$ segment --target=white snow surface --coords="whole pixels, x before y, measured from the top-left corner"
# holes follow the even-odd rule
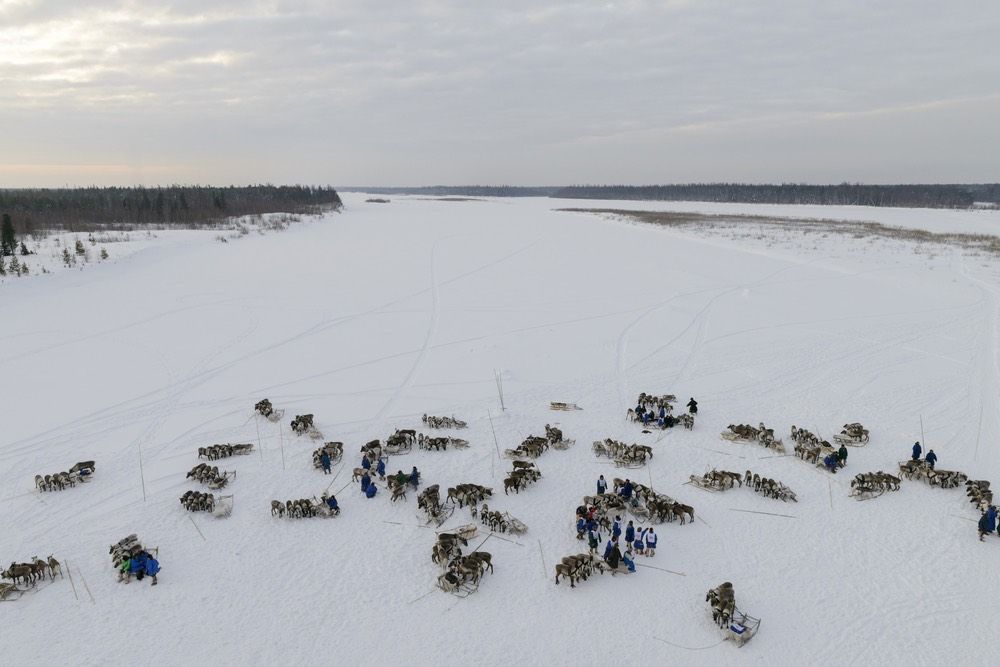
[[[975,513],[963,493],[905,481],[900,491],[861,503],[848,496],[854,473],[895,469],[918,438],[937,451],[940,466],[998,482],[999,465],[998,260],[945,248],[929,253],[904,243],[833,236],[807,245],[777,237],[754,243],[551,210],[596,203],[533,199],[448,202],[402,197],[381,206],[349,193],[343,213],[229,245],[203,240],[154,245],[114,263],[5,285],[0,326],[0,484],[0,563],[56,554],[73,575],[0,605],[0,646],[5,664],[384,664],[766,664],[984,664],[991,659],[1000,590],[1000,538],[977,539]],[[497,569],[465,600],[434,589],[433,532],[417,517],[415,497],[393,505],[384,491],[369,501],[349,479],[362,444],[401,428],[420,428],[423,412],[466,418],[469,449],[390,457],[389,472],[419,466],[425,484],[480,483],[495,488],[490,507],[509,511],[530,526],[525,536],[485,541]],[[574,588],[552,582],[555,562],[586,547],[575,539],[573,511],[600,474],[633,478],[696,508],[694,525],[659,525],[660,550],[633,575],[594,577]],[[835,476],[754,445],[729,443],[718,436],[729,423],[763,421],[786,437],[792,423],[829,436],[845,422],[862,421],[873,433],[868,447],[851,449],[847,468]],[[200,445],[251,441],[262,450],[217,462],[236,472],[234,513],[228,520],[184,512],[178,502]],[[503,496],[504,450],[548,424],[556,422],[577,445],[539,458],[543,479],[519,495]],[[694,430],[646,434],[622,418],[640,391],[698,398],[701,410]],[[705,591],[724,581],[733,582],[739,607],[763,619],[759,634],[741,649],[722,639],[706,608]],[[798,492],[799,503],[780,503],[741,489],[712,494],[683,483],[713,467],[773,476]],[[160,585],[116,583],[107,546],[132,532],[159,551]],[[333,478],[311,468],[312,440],[290,436],[287,420],[308,411],[328,440],[344,440],[348,451]],[[344,512],[336,519],[272,519],[269,501],[316,495],[336,491]],[[647,468],[623,471],[593,457],[589,443],[607,437],[653,445],[656,454]],[[93,481],[61,492],[37,493],[32,479],[87,459],[98,461]],[[252,405],[265,396],[286,412],[282,427],[252,417]],[[921,227],[946,212],[902,211],[889,217]],[[500,412],[493,369],[502,369],[507,411]],[[548,401],[576,401],[582,412],[550,412]],[[468,522],[468,512],[458,509],[444,529]]]

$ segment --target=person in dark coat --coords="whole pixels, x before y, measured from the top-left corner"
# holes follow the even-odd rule
[[[642,419],[643,425],[648,425],[648,424],[652,417],[651,412],[646,412],[642,415]]]
[[[371,468],[371,460],[367,457],[369,456],[365,455],[361,463],[361,467],[366,470],[370,470]]]
[[[842,444],[838,450],[837,455],[838,463],[841,468],[845,467],[848,456],[848,451],[845,445]]]
[[[616,546],[613,540],[610,538],[605,547],[603,554],[603,559],[607,560],[612,551]]]
[[[929,467],[933,470],[937,460],[937,457],[933,449],[929,449],[927,454],[925,458],[925,461]]]
[[[599,495],[605,493],[607,490],[607,482],[602,474],[597,481],[597,494]]]
[[[418,489],[419,479],[419,473],[415,465],[411,471],[409,478],[409,484],[413,486],[414,490]]]
[[[361,488],[363,492],[367,493],[369,486],[371,486],[371,479],[368,473],[367,473],[362,476],[361,481]]]
[[[323,451],[320,457],[320,461],[325,474],[331,474],[331,459],[329,453],[325,451]]]
[[[912,450],[912,461],[919,461],[922,450],[919,441],[914,443]]]
[[[586,529],[591,532],[597,532],[598,524],[595,518],[589,518],[586,522]]]
[[[369,483],[369,484],[365,492],[366,497],[370,499],[375,497],[377,490],[377,486],[373,483]]]
[[[994,506],[990,506],[988,510],[982,514],[981,518],[978,525],[979,531],[979,537],[980,541],[984,541],[983,539],[985,535],[993,532],[996,528],[996,509]]]
[[[613,571],[617,570],[621,561],[622,554],[617,544],[615,543],[605,559],[610,567]]]
[[[825,466],[831,473],[836,473],[838,466],[838,459],[836,454],[829,454],[822,460]]]
[[[626,478],[626,481],[619,493],[621,497],[627,500],[631,499],[633,491],[633,486],[630,480]]]
[[[658,415],[661,419],[665,418],[666,414],[666,408],[663,406],[661,406]]]
[[[376,472],[380,479],[385,479],[385,460],[379,457],[376,468]]]
[[[325,501],[328,506],[333,513],[339,514],[339,505],[337,499],[332,495],[331,495],[327,497],[326,496]]]
[[[579,517],[576,524],[577,538],[578,540],[582,540],[587,527],[587,523],[583,517]]]
[[[612,535],[613,539],[617,539],[621,535],[621,531],[620,516],[616,516],[612,528]]]
[[[698,410],[698,404],[692,396],[687,404],[687,406],[690,414],[697,414]]]
[[[635,537],[635,529],[633,525],[633,521],[629,520],[625,530],[625,543],[630,546],[633,542]]]

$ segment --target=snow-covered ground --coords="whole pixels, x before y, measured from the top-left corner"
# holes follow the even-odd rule
[[[342,214],[230,245],[210,240],[154,244],[122,262],[4,285],[0,344],[0,485],[0,563],[56,554],[73,575],[0,606],[0,653],[9,664],[335,664],[401,661],[413,664],[849,664],[983,664],[990,659],[1000,587],[1000,537],[980,544],[965,492],[906,482],[899,492],[861,503],[847,496],[854,473],[895,468],[917,438],[936,449],[940,466],[997,482],[1000,473],[999,264],[995,257],[849,237],[732,239],[551,210],[596,203],[534,199],[446,202],[401,198],[379,206],[353,193]],[[470,449],[392,457],[389,470],[419,466],[426,484],[480,483],[496,489],[490,507],[511,512],[531,527],[523,537],[486,540],[496,568],[474,595],[461,600],[432,588],[439,571],[429,558],[435,534],[416,517],[415,498],[393,505],[384,491],[369,501],[349,479],[362,443],[401,428],[419,428],[424,411],[468,419]],[[660,549],[633,577],[594,577],[574,589],[553,583],[553,564],[585,547],[574,538],[573,511],[600,475],[629,475],[696,508],[694,525],[659,525]],[[829,436],[845,422],[862,421],[873,435],[836,476],[756,446],[728,443],[718,436],[728,423],[761,421],[786,435],[792,423]],[[234,515],[226,520],[185,513],[177,504],[199,447],[218,442],[261,443],[252,455],[218,462],[236,471]],[[578,443],[568,451],[548,451],[538,461],[544,479],[519,495],[504,497],[501,480],[511,464],[497,454],[554,421]],[[645,435],[622,418],[640,391],[698,397],[702,408],[695,429]],[[733,581],[739,606],[764,619],[759,634],[741,650],[722,642],[703,602],[707,588]],[[739,489],[713,495],[683,482],[713,467],[767,474],[794,488],[800,502],[785,504]],[[115,583],[107,546],[132,532],[160,551],[160,585]],[[345,441],[349,453],[331,478],[312,469],[313,442],[289,435],[287,420],[308,411],[328,439]],[[653,445],[656,454],[647,469],[621,471],[592,456],[589,442],[607,437]],[[344,513],[334,520],[271,518],[269,501],[315,495],[336,491]],[[31,479],[92,457],[99,467],[92,483],[60,492],[36,493]],[[970,213],[904,211],[889,217],[918,227]],[[284,428],[252,417],[251,407],[264,396],[286,411]],[[503,370],[506,412],[500,413],[493,369]],[[576,401],[582,412],[551,412],[548,401]],[[469,520],[460,509],[444,528]],[[866,220],[885,213],[864,208]]]

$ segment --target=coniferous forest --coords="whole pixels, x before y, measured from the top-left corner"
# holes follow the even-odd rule
[[[61,230],[77,231],[104,227],[193,226],[210,225],[226,217],[270,213],[309,213],[342,206],[340,197],[333,187],[252,185],[220,187],[194,186],[140,187],[97,187],[62,189],[0,189],[0,212],[10,216],[18,233],[29,233],[34,230]]]

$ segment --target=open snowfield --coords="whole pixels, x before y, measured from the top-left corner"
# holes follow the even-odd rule
[[[1000,262],[997,257],[835,235],[814,239],[731,239],[552,210],[601,202],[536,199],[447,202],[402,197],[380,206],[351,193],[343,213],[264,236],[153,245],[113,263],[8,283],[0,289],[0,398],[0,564],[55,554],[73,575],[0,606],[0,653],[5,664],[443,664],[938,664],[984,664],[993,658],[1000,598],[1000,537],[978,542],[974,512],[963,492],[904,481],[901,491],[860,503],[848,495],[854,473],[895,469],[918,438],[936,450],[940,467],[1000,483]],[[391,457],[389,471],[419,466],[425,484],[479,483],[495,488],[490,508],[510,511],[531,528],[522,537],[486,540],[496,568],[466,600],[435,590],[434,533],[417,517],[415,497],[392,505],[384,489],[369,501],[349,479],[362,444],[401,428],[419,428],[422,412],[466,418],[469,449]],[[632,575],[594,577],[574,588],[552,582],[555,562],[586,547],[575,539],[573,511],[600,474],[633,478],[696,508],[694,525],[657,525],[661,548]],[[792,423],[830,437],[845,422],[862,421],[873,433],[868,447],[851,449],[847,469],[834,476],[790,456],[719,439],[726,424],[762,421],[786,437]],[[177,498],[187,489],[197,447],[219,442],[253,442],[261,451],[217,462],[236,473],[234,514],[226,520],[182,511]],[[508,462],[497,454],[555,422],[577,443],[567,451],[548,450],[537,462],[544,478],[517,496],[501,493]],[[700,400],[696,429],[643,434],[623,417],[640,391]],[[764,619],[758,635],[742,649],[722,642],[704,601],[707,588],[733,581],[739,607]],[[714,467],[772,476],[796,490],[800,502],[787,504],[740,489],[711,494],[683,482]],[[116,583],[107,546],[132,532],[159,551],[160,585]],[[327,440],[344,440],[348,453],[331,477],[311,468],[314,441],[289,435],[288,419],[311,412]],[[884,222],[951,231],[993,231],[981,222],[995,213],[896,211]],[[269,501],[318,495],[329,487],[344,509],[337,519],[272,519]],[[654,446],[651,466],[622,471],[592,456],[590,442],[607,437]],[[31,480],[86,459],[98,461],[94,481],[63,492],[37,493]],[[287,413],[281,427],[252,417],[252,405],[265,396]],[[502,368],[507,410],[501,414],[493,371]],[[576,401],[582,412],[549,412],[548,401]],[[613,202],[615,208],[658,208],[644,203]],[[469,522],[460,509],[443,528]]]

